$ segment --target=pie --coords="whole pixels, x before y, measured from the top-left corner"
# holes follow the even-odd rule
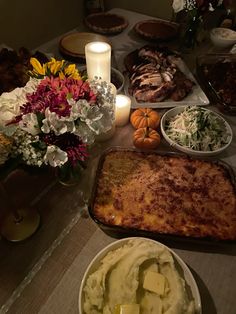
[[[176,37],[178,32],[178,24],[171,22],[163,20],[156,20],[153,19],[149,20],[141,21],[135,24],[134,29],[137,34],[144,38],[144,39],[154,41],[152,40],[159,41],[168,41]]]
[[[117,34],[123,31],[128,25],[128,21],[122,16],[116,14],[108,13],[95,13],[88,15],[85,19],[85,23],[89,28],[98,33],[103,34]]]

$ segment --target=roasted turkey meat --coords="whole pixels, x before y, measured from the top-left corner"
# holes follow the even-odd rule
[[[176,101],[180,101],[189,94],[192,90],[194,82],[187,78],[184,73],[180,71],[174,60],[180,57],[167,48],[163,48],[150,46],[145,46],[128,55],[125,59],[125,66],[129,73],[130,82],[129,91],[130,94],[135,97],[138,102],[161,102],[168,98],[170,98]]]

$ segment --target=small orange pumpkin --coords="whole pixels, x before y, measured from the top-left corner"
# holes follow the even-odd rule
[[[144,149],[155,149],[160,143],[160,137],[159,133],[151,128],[147,127],[143,127],[145,128],[140,128],[135,131],[133,135],[133,143],[137,148]]]
[[[137,109],[132,113],[130,117],[130,121],[133,127],[137,129],[139,128],[148,127],[155,129],[158,127],[160,120],[160,115],[154,110],[150,108],[140,108],[138,109]]]

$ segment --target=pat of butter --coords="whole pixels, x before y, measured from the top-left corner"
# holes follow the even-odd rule
[[[113,314],[140,314],[140,308],[139,304],[125,304],[123,305],[117,305],[114,310]]]
[[[161,296],[165,294],[166,279],[162,274],[152,271],[148,271],[144,277],[143,288],[147,290],[155,293]]]

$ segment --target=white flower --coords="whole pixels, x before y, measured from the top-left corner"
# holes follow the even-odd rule
[[[77,126],[76,124],[76,129],[74,133],[75,135],[80,137],[83,142],[90,145],[95,142],[95,135],[96,133],[89,128],[86,123],[82,122],[79,122]]]
[[[19,88],[14,89],[13,91],[9,92],[2,93],[0,97],[0,130],[4,132],[6,134],[11,135],[15,132],[16,128],[16,127],[17,126],[13,125],[6,126],[6,124],[15,118],[20,112],[20,106],[21,106],[27,102],[26,94],[34,92],[40,81],[41,80],[34,79],[30,79],[27,83],[25,87]]]
[[[68,161],[68,157],[66,152],[62,151],[61,149],[54,145],[51,145],[47,147],[47,149],[46,153],[44,157],[44,161],[45,163],[51,165],[49,166],[55,167],[59,166],[60,167]]]
[[[43,163],[43,158],[45,154],[45,150],[39,150],[33,145],[36,144],[36,147],[39,140],[39,139],[37,135],[36,136],[29,133],[27,133],[23,130],[19,128],[18,128],[14,134],[14,141],[13,145],[12,154],[15,157],[20,155],[22,159],[26,164],[34,166],[41,166]]]
[[[39,79],[34,78],[30,78],[29,80],[23,88],[26,94],[27,93],[31,93],[35,92],[35,91],[40,83],[41,83],[41,80]]]
[[[113,106],[112,102],[106,102],[106,100],[104,97],[102,106],[92,106],[88,103],[86,101],[80,100],[77,103],[80,109],[79,116],[79,120],[75,123],[76,127],[74,134],[80,137],[84,143],[92,144],[95,140],[95,136],[107,131],[111,129],[114,121],[114,115]]]
[[[173,0],[172,7],[175,13],[179,12],[184,9],[185,5],[185,2],[187,1],[183,0]]]
[[[67,100],[71,107],[71,110],[69,119],[74,121],[78,119],[80,117],[81,109],[84,103],[88,104],[89,105],[87,101],[83,99],[81,99],[77,101],[76,101],[73,99],[69,99]]]
[[[36,114],[32,113],[28,113],[22,117],[22,119],[19,123],[20,128],[28,133],[33,134],[31,135],[36,135],[40,133],[40,129],[38,125],[38,122]]]
[[[84,102],[80,100],[76,103],[79,105],[80,109],[79,117],[81,121],[85,122],[88,125],[90,121],[97,120],[101,119],[102,116],[100,112],[100,108],[97,106],[92,106],[85,101],[86,102]]]
[[[209,3],[209,11],[214,11],[214,9],[211,3]]]
[[[48,108],[45,111],[45,118],[42,122],[43,124],[41,128],[41,129],[44,133],[48,133],[51,131],[52,131],[57,135],[63,134],[67,132],[73,133],[75,129],[74,120],[69,117],[59,117],[55,112],[51,112]]]

